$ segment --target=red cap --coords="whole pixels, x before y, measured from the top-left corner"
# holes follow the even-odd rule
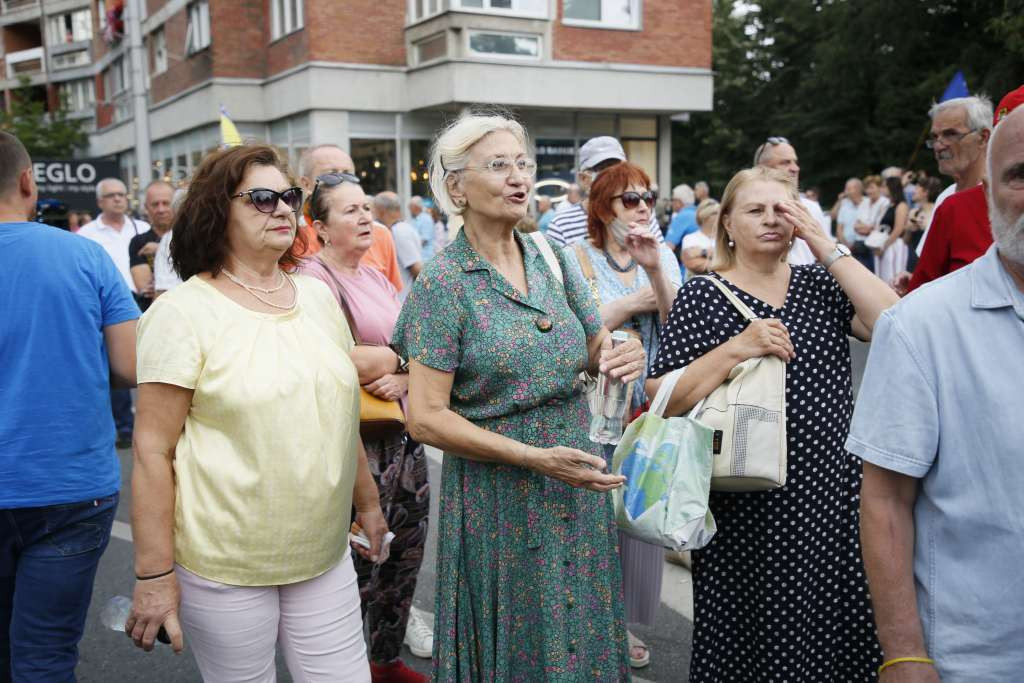
[[[996,110],[994,117],[994,125],[996,125],[1017,107],[1024,103],[1024,85],[1004,95]]]

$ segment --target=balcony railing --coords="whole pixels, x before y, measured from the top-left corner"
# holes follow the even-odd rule
[[[40,75],[46,72],[45,66],[44,51],[42,46],[30,49],[7,53],[6,57],[7,79],[16,79],[22,76],[31,76]]]
[[[34,7],[38,7],[40,3],[39,0],[2,0],[2,7],[4,12],[12,12],[23,9]]]

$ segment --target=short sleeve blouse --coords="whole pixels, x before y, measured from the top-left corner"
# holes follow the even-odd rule
[[[293,277],[299,294],[295,309],[279,315],[254,312],[229,299],[198,276],[158,298],[141,320],[137,335],[138,384],[159,382],[194,390],[192,402],[175,451],[175,561],[205,579],[245,586],[289,584],[315,577],[337,564],[345,552],[356,466],[359,412],[357,373],[347,354],[352,345],[348,327],[330,291],[322,282],[301,275]]]

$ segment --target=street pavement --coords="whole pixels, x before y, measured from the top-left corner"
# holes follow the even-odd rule
[[[183,654],[175,656],[168,646],[159,645],[150,653],[136,649],[125,634],[104,629],[98,616],[108,600],[115,595],[130,596],[134,581],[130,525],[131,493],[131,453],[123,449],[119,454],[122,468],[123,486],[113,536],[100,564],[84,636],[80,646],[80,661],[76,673],[82,683],[107,683],[125,681],[145,683],[190,683],[202,680],[187,647]],[[686,683],[689,666],[692,625],[692,586],[690,574],[686,569],[666,563],[662,589],[662,601],[653,626],[633,626],[634,632],[650,646],[652,654],[651,666],[634,672],[633,680],[637,683]],[[437,496],[431,500],[431,529],[414,601],[418,608],[432,615],[435,577]],[[855,391],[859,386],[867,353],[867,345],[852,340],[851,345]],[[431,483],[440,481],[441,455],[436,449],[428,449]],[[426,674],[430,672],[430,660],[418,659],[403,647],[403,657],[410,666]],[[292,680],[282,659],[277,657],[278,680],[287,683]]]

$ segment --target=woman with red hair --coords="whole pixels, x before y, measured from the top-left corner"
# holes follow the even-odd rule
[[[680,270],[669,248],[658,244],[648,227],[655,200],[649,176],[638,166],[624,161],[602,171],[591,187],[588,208],[588,239],[565,248],[566,264],[585,279],[600,310],[603,323],[610,330],[626,330],[641,340],[648,360],[657,353],[660,325],[667,317],[676,293],[681,284]],[[627,623],[652,624],[660,599],[664,549],[632,538],[620,532],[619,539]],[[637,669],[650,663],[650,649],[629,631],[631,665]],[[634,384],[630,412],[640,409],[646,401],[642,380]],[[615,446],[605,446],[605,457],[610,460]]]

